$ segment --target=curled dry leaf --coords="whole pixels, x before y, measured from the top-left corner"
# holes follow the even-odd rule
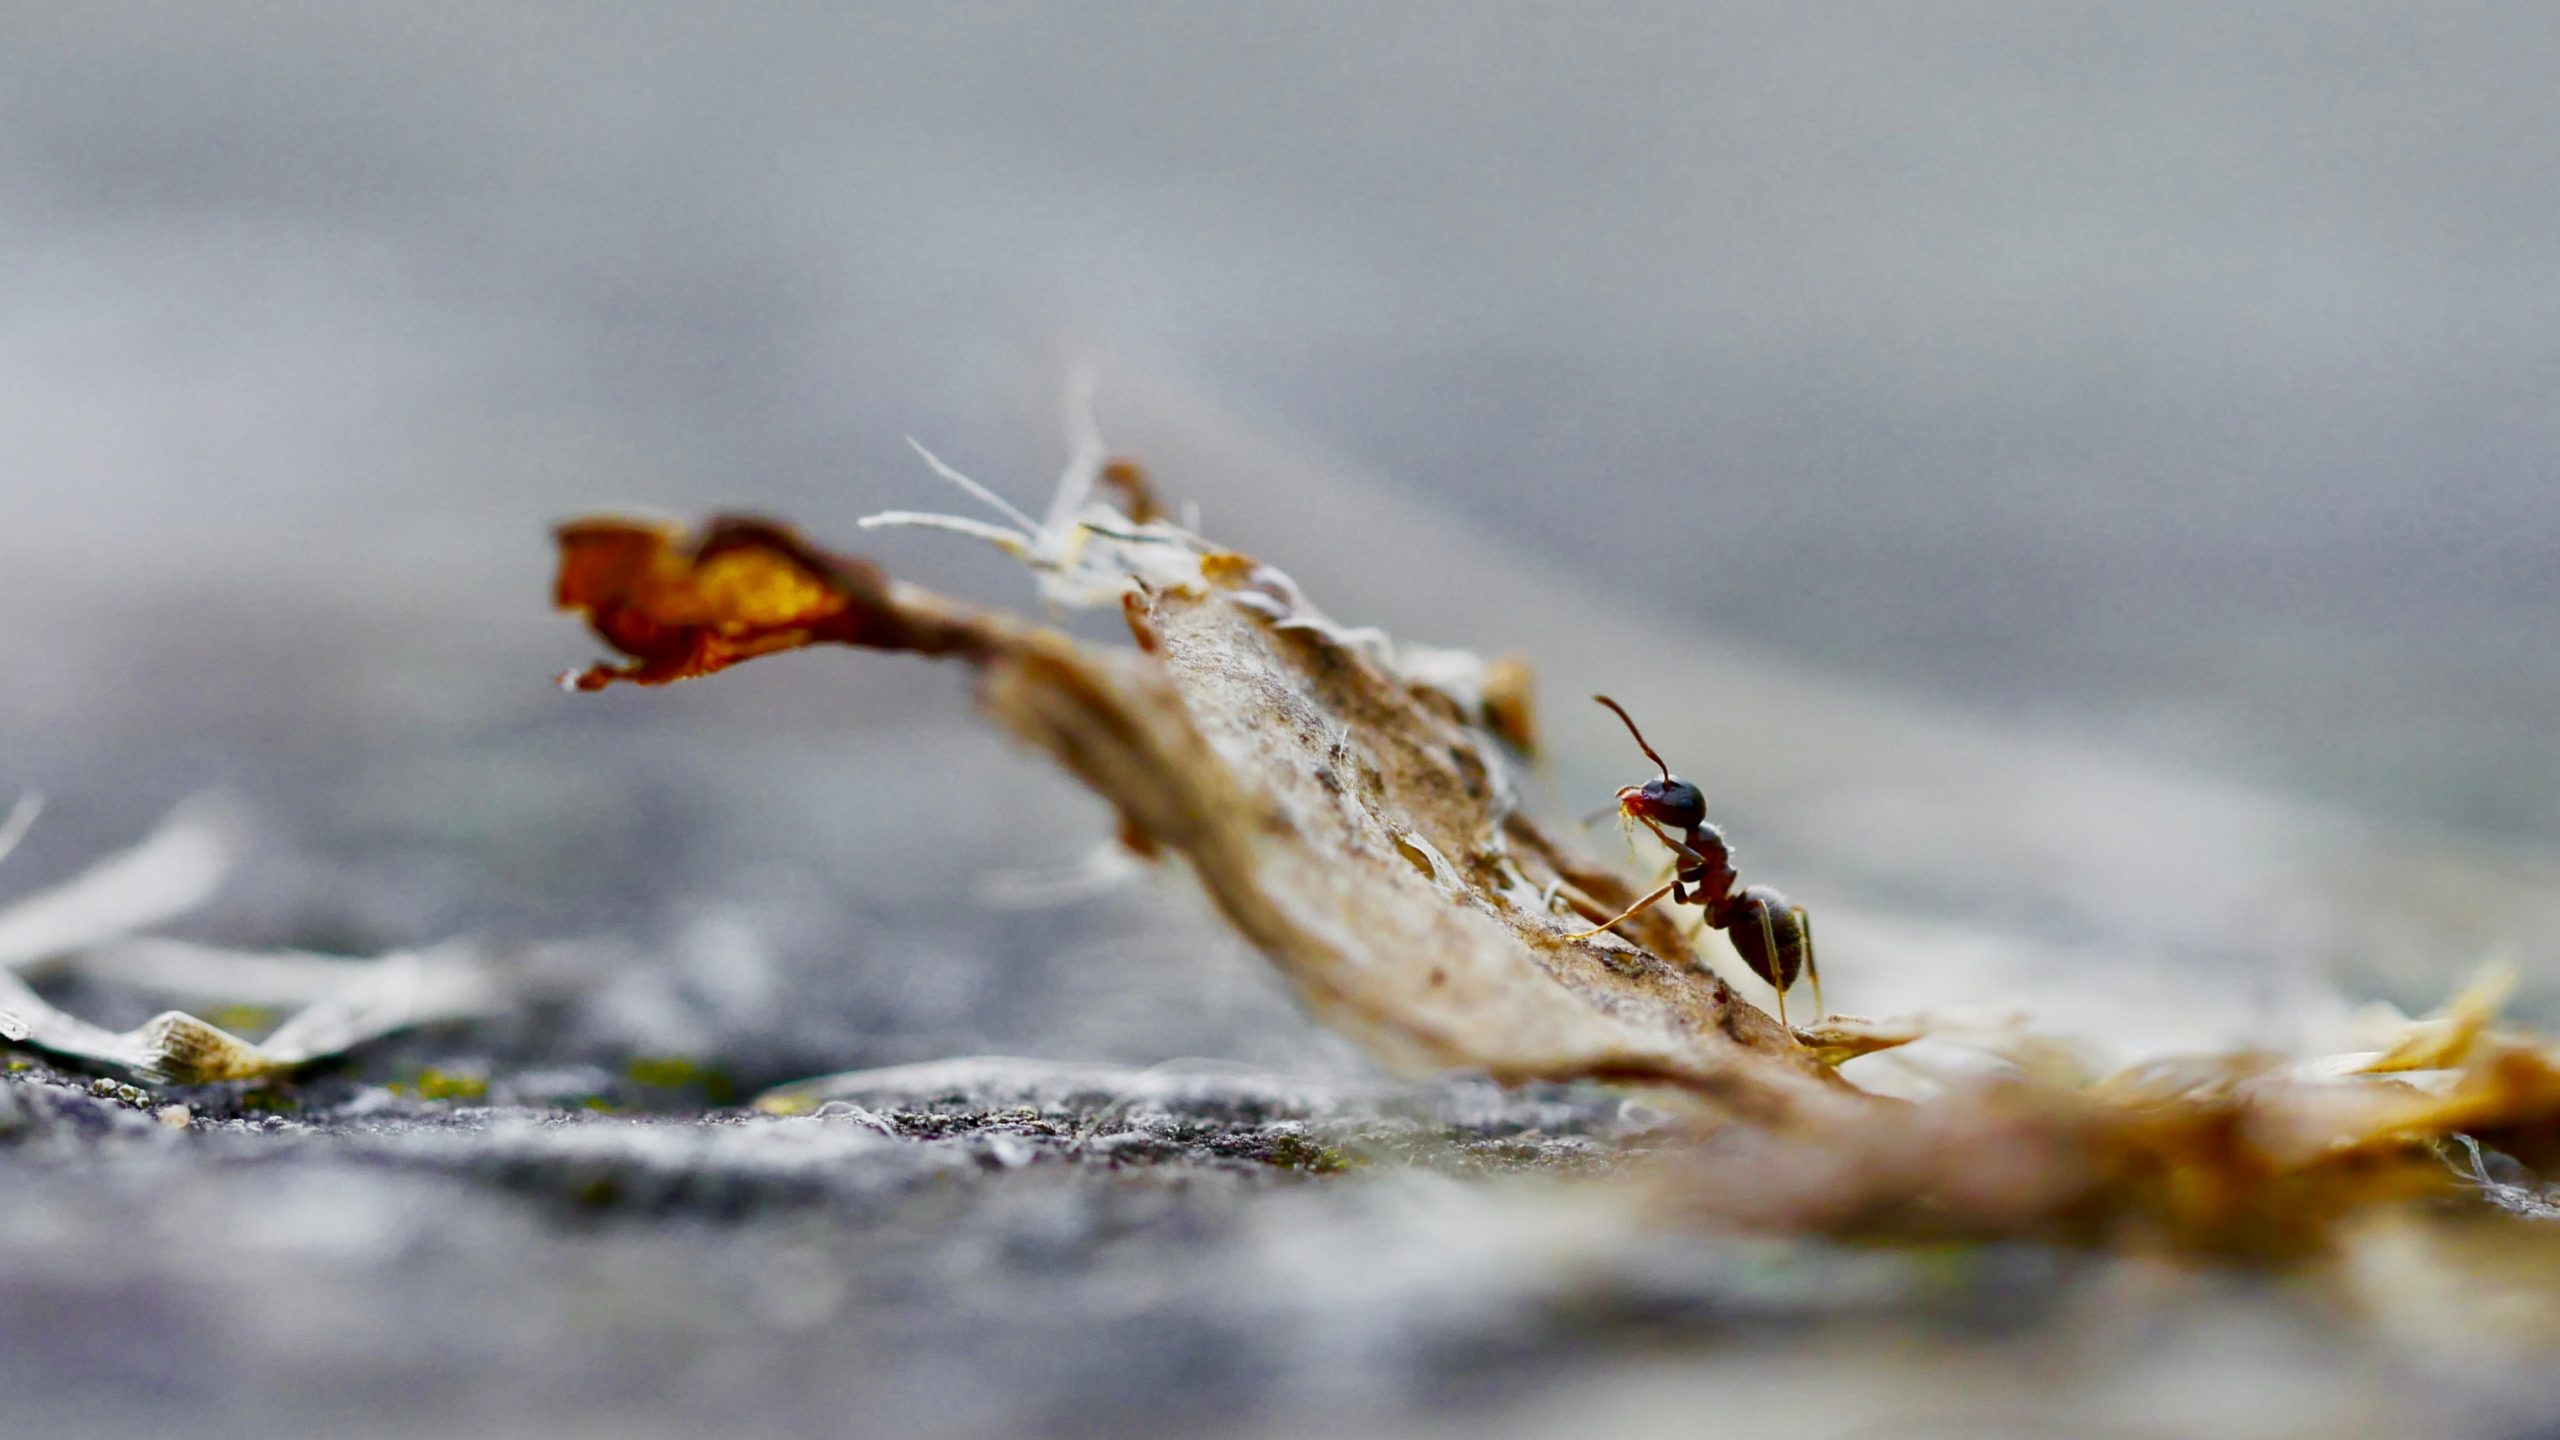
[[[690,537],[656,525],[595,518],[563,527],[559,597],[635,663],[586,670],[575,686],[686,679],[753,657],[820,642],[948,655],[977,667],[984,708],[1109,800],[1135,848],[1182,857],[1226,917],[1286,973],[1316,1013],[1398,1070],[1470,1069],[1513,1080],[1595,1077],[1667,1085],[1762,1119],[1869,1104],[1700,963],[1665,916],[1627,925],[1644,943],[1567,937],[1634,898],[1623,877],[1570,854],[1518,808],[1501,743],[1490,728],[1482,665],[1456,652],[1395,646],[1376,632],[1344,629],[1307,604],[1287,575],[1154,520],[1085,511],[1092,533],[1080,544],[1025,536],[1021,552],[1076,555],[1059,588],[1085,594],[1107,577],[1139,642],[1135,650],[1083,644],[1053,629],[894,582],[868,562],[829,554],[768,523],[723,518]],[[1518,711],[1521,680],[1497,675],[1502,714]],[[1502,721],[1514,739],[1527,736],[1525,719]]]
[[[1472,1069],[1506,1080],[1593,1078],[1669,1087],[1735,1120],[1663,1167],[1658,1194],[1668,1211],[1704,1223],[1863,1235],[2152,1243],[2189,1251],[2264,1258],[2317,1253],[2349,1215],[2387,1201],[2459,1190],[2441,1148],[2450,1135],[2475,1136],[2524,1160],[2560,1162],[2560,1049],[2487,1029],[2504,989],[2484,982],[2438,1018],[2402,1023],[2377,1052],[2299,1065],[2247,1054],[2148,1067],[2094,1082],[2076,1059],[2022,1034],[1990,1049],[2015,1061],[2001,1081],[1960,1084],[1919,1105],[1867,1096],[1829,1066],[1921,1038],[1924,1025],[1835,1019],[1793,1035],[1725,988],[1659,909],[1598,940],[1572,934],[1630,901],[1636,886],[1551,836],[1516,806],[1505,754],[1533,746],[1525,666],[1396,641],[1325,617],[1281,571],[1173,525],[1132,466],[1108,471],[1089,435],[1044,522],[1004,504],[928,455],[945,477],[998,506],[1017,526],[899,512],[864,523],[924,525],[992,541],[1032,566],[1052,603],[1121,605],[1136,648],[1087,645],[1043,625],[920,590],[761,520],[716,519],[699,532],[605,518],[563,526],[559,598],[632,662],[575,675],[577,688],[688,679],[755,657],[824,642],[950,656],[977,668],[983,708],[1110,801],[1132,852],[1183,858],[1223,914],[1289,977],[1315,1012],[1397,1070]],[[1091,499],[1098,481],[1135,513]]]

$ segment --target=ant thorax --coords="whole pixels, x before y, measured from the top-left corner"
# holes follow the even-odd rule
[[[1702,821],[1688,831],[1683,843],[1695,858],[1685,857],[1679,871],[1683,886],[1702,901],[1724,895],[1731,890],[1737,877],[1731,862],[1730,850],[1719,828],[1710,823]]]

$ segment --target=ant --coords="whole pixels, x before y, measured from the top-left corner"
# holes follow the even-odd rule
[[[1584,940],[1609,930],[1664,899],[1703,906],[1707,925],[1726,932],[1746,965],[1776,991],[1779,1023],[1786,1027],[1786,994],[1800,974],[1811,981],[1818,1016],[1823,1008],[1809,915],[1773,888],[1755,885],[1738,890],[1730,851],[1720,830],[1706,821],[1706,800],[1697,786],[1672,774],[1623,708],[1604,694],[1593,698],[1616,714],[1661,772],[1660,778],[1618,790],[1615,804],[1621,817],[1642,822],[1676,853],[1677,868],[1673,878],[1603,924],[1567,937]]]

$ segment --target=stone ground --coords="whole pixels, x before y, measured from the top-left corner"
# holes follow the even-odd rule
[[[222,1087],[153,1093],[22,1062],[0,1090],[0,1334],[12,1434],[933,1434],[1701,1434],[2391,1434],[2425,1416],[2436,1433],[2500,1433],[2502,1416],[2451,1368],[2360,1340],[2310,1296],[2244,1277],[2171,1272],[2039,1249],[1880,1251],[1663,1230],[1609,1183],[1659,1139],[1649,1110],[1596,1089],[1502,1091],[1463,1081],[1416,1089],[1008,1061],[880,1070],[807,1117],[624,1109],[666,1097],[601,1070],[515,1076],[492,1092],[592,1091],[574,1105],[421,1098],[341,1075],[283,1091]]]

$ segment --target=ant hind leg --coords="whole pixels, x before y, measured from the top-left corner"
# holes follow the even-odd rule
[[[1774,923],[1766,905],[1755,905],[1754,910],[1764,941],[1764,953],[1768,958],[1772,973],[1768,977],[1776,996],[1777,1016],[1782,1028],[1793,1032],[1786,1015],[1786,992],[1791,979],[1780,966],[1780,952],[1776,944]]]
[[[1824,1006],[1815,948],[1808,911],[1802,906],[1794,906],[1790,912],[1797,927],[1801,943],[1805,974],[1811,986],[1813,998],[1817,1008],[1816,1021],[1828,1013]]]

